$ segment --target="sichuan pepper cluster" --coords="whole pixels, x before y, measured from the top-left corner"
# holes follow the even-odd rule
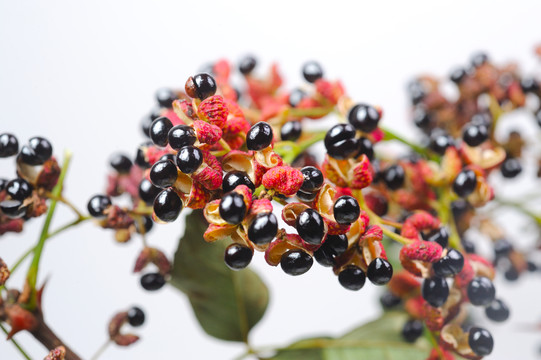
[[[526,269],[535,270],[536,266],[512,247],[496,224],[488,224],[496,253],[495,263],[475,253],[475,243],[464,234],[474,223],[478,209],[493,199],[495,193],[487,178],[495,171],[509,179],[521,174],[520,160],[524,143],[517,132],[511,133],[506,143],[498,142],[493,134],[500,114],[526,107],[527,94],[541,95],[536,79],[521,77],[515,66],[496,67],[485,54],[477,54],[468,66],[454,71],[450,77],[460,93],[457,100],[449,100],[439,92],[440,80],[424,76],[409,84],[414,122],[425,135],[427,147],[412,145],[412,154],[394,159],[375,157],[375,144],[401,138],[380,126],[382,108],[350,100],[341,82],[328,80],[317,62],[306,63],[302,69],[306,84],[296,89],[285,91],[276,64],[265,79],[254,75],[257,62],[252,56],[242,60],[238,67],[246,82],[246,91],[240,92],[230,84],[231,65],[223,60],[188,79],[183,92],[160,88],[156,95],[158,106],[143,120],[142,129],[149,140],[138,147],[134,161],[124,154],[114,154],[110,163],[115,172],[109,176],[106,194],[92,196],[87,209],[101,227],[114,230],[116,241],[127,242],[136,231],[144,235],[157,223],[174,222],[184,208],[202,209],[209,226],[203,237],[206,242],[228,241],[224,257],[226,265],[235,271],[249,266],[255,251],[263,252],[266,262],[292,276],[308,272],[314,261],[333,270],[343,288],[360,291],[367,279],[375,285],[389,285],[381,303],[387,308],[402,304],[411,317],[401,332],[406,341],[415,342],[426,328],[438,342],[429,359],[453,359],[452,352],[469,359],[479,359],[493,351],[493,338],[485,328],[467,326],[466,317],[468,305],[484,307],[489,319],[502,322],[509,317],[509,309],[496,295],[493,281],[497,261],[506,260],[506,278],[515,278]],[[51,189],[59,169],[51,153],[40,149],[49,143],[41,138],[33,138],[17,157],[21,178],[2,183],[0,225],[2,231],[20,231],[23,220],[41,214],[39,205],[47,207],[40,195]],[[142,275],[141,284],[147,290],[159,290],[165,283],[172,266],[162,251],[145,245],[133,269],[138,273],[152,263],[159,270]],[[0,135],[0,154],[2,158],[19,152],[13,135]],[[339,122],[324,132],[310,131],[310,124],[333,113]],[[386,247],[399,245],[400,270],[395,272],[387,258]],[[322,139],[327,150],[321,163],[310,152],[309,147]],[[112,199],[128,193],[134,206],[126,209],[113,203]],[[24,175],[36,164],[43,168],[37,177],[29,180]],[[541,125],[541,110],[533,113]],[[40,161],[28,160],[31,152]],[[282,223],[277,219],[280,208]]]

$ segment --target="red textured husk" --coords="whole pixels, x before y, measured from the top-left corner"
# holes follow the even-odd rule
[[[196,120],[192,125],[196,133],[198,140],[202,143],[211,145],[215,144],[219,141],[222,136],[222,130],[217,126],[206,122],[201,120]]]
[[[423,276],[421,271],[414,262],[417,261],[424,263],[431,263],[440,259],[442,254],[442,247],[438,244],[439,243],[419,240],[404,246],[400,251],[400,260],[404,268],[417,276]]]
[[[451,353],[446,350],[440,348],[438,352],[438,349],[432,349],[430,354],[427,360],[455,360],[455,358]],[[440,356],[440,352],[441,354],[443,356]]]
[[[315,82],[316,91],[323,97],[328,101],[334,105],[336,105],[341,97],[343,96],[345,92],[342,84],[340,81],[336,81],[332,82],[324,79],[320,79]]]
[[[287,166],[278,166],[272,168],[265,173],[262,178],[262,184],[268,189],[272,189],[286,196],[291,196],[295,195],[302,185],[304,178],[302,173],[300,170]]]
[[[191,103],[185,100],[175,100],[173,103],[173,108],[176,115],[180,118],[180,117],[179,113],[187,118],[192,120],[193,121],[197,120],[197,117]]]
[[[362,189],[369,186],[372,182],[373,178],[373,172],[372,167],[369,160],[367,156],[363,154],[359,159],[357,163],[353,169],[353,175],[351,181],[351,189]]]
[[[419,211],[407,218],[403,225],[401,232],[402,236],[407,238],[421,240],[420,232],[424,230],[434,230],[438,229],[440,225],[440,221],[436,218],[430,214],[425,211]]]
[[[59,346],[54,349],[50,351],[48,355],[43,359],[46,360],[64,360],[65,358],[66,352],[66,348],[65,350],[64,346]]]
[[[24,220],[19,218],[20,219],[11,219],[6,216],[2,214],[0,214],[0,235],[2,235],[8,232],[13,232],[17,233],[22,232],[23,228]]]
[[[212,124],[220,128],[223,128],[226,122],[228,115],[228,110],[221,95],[214,95],[202,101],[199,106],[198,111],[198,116],[203,120],[207,121]]]
[[[425,301],[422,308],[422,317],[425,323],[429,330],[433,331],[437,331],[441,330],[445,323],[445,320],[442,315],[442,309],[433,307]]]
[[[36,181],[36,186],[41,187],[51,192],[58,180],[61,170],[55,157],[52,157],[44,163]]]
[[[401,297],[405,297],[410,296],[418,292],[420,288],[420,283],[418,279],[409,272],[404,270],[401,270],[393,275],[388,285],[390,292],[396,296]]]

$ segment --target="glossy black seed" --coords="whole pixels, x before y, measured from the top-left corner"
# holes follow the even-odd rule
[[[46,139],[42,137],[34,137],[29,140],[29,148],[33,151],[34,155],[42,164],[46,161],[52,156],[53,150],[51,143]]]
[[[325,228],[323,219],[319,213],[313,209],[310,208],[305,210],[297,217],[296,222],[296,228],[298,233],[304,241],[310,244],[317,245],[321,244],[324,234]]]
[[[506,321],[509,317],[510,311],[507,305],[501,300],[495,299],[490,305],[485,308],[485,313],[488,318],[493,321],[498,322],[502,322]]]
[[[295,121],[289,121],[282,125],[281,130],[281,140],[286,141],[294,141],[298,140],[301,135],[302,131],[302,126],[300,121],[293,120]]]
[[[448,147],[455,146],[454,139],[447,133],[440,129],[435,129],[432,133],[430,137],[430,141],[429,146],[430,149],[438,154],[443,155]]]
[[[276,216],[272,213],[262,213],[257,215],[251,223],[248,229],[248,237],[250,241],[257,245],[263,245],[269,243],[273,240],[277,233],[278,229],[278,222]]]
[[[504,239],[500,239],[496,241],[495,240],[493,247],[496,257],[501,257],[508,256],[513,249],[512,245],[508,240]]]
[[[467,169],[463,170],[458,174],[453,183],[453,190],[458,196],[462,197],[466,197],[472,193],[475,189],[477,185],[477,178],[475,172],[472,170]]]
[[[313,258],[307,253],[301,250],[291,250],[282,255],[280,263],[282,269],[286,274],[295,276],[300,275],[305,273],[312,267],[313,263]]]
[[[445,227],[441,227],[431,232],[425,236],[423,236],[424,240],[429,241],[436,242],[444,248],[448,247],[449,234],[449,230]]]
[[[461,67],[459,67],[457,68],[451,72],[450,76],[449,76],[451,81],[457,84],[459,84],[464,78],[467,74],[465,69]]]
[[[522,171],[522,166],[518,159],[512,157],[508,157],[502,164],[500,169],[501,173],[504,178],[513,178],[519,175]]]
[[[111,167],[121,174],[129,173],[131,168],[133,164],[130,158],[124,155],[125,154],[116,153],[111,157],[110,162]]]
[[[87,205],[87,209],[92,217],[102,217],[104,216],[104,212],[108,207],[112,205],[111,199],[107,196],[103,195],[94,195],[89,201]]]
[[[444,277],[453,276],[459,273],[462,269],[464,265],[464,258],[462,254],[458,251],[454,249],[450,249],[447,254],[431,265],[436,276],[440,277]]]
[[[217,87],[216,83],[214,79],[211,75],[205,73],[201,73],[193,76],[193,81],[196,94],[198,99],[203,100],[209,97],[214,95],[216,93]]]
[[[318,194],[318,192],[305,192],[301,190],[299,190],[296,194],[297,198],[301,201],[309,203],[313,201],[314,201]]]
[[[148,273],[144,275],[140,278],[141,287],[142,286],[145,290],[150,291],[155,291],[160,289],[166,284],[164,276],[159,273]]]
[[[25,164],[33,166],[42,165],[43,163],[34,153],[32,149],[28,146],[27,145],[23,145],[19,154],[18,155],[17,160],[20,161]]]
[[[177,179],[178,173],[176,165],[170,160],[160,160],[155,163],[151,168],[149,176],[152,183],[154,185],[161,188],[165,188],[173,186]]]
[[[521,87],[524,93],[533,93],[538,92],[540,88],[539,84],[535,78],[531,77],[524,77],[520,82]]]
[[[539,269],[538,268],[537,264],[531,261],[527,261],[527,270],[530,272],[535,272]]]
[[[462,130],[462,134],[463,140],[466,144],[472,147],[478,146],[484,142],[488,139],[488,128],[483,125],[479,125],[468,123],[470,124],[465,125]]]
[[[176,164],[176,155],[172,153],[166,153],[160,157],[158,161],[169,161],[173,163],[174,164]]]
[[[520,274],[516,267],[512,265],[509,265],[507,269],[505,270],[504,274],[504,278],[508,281],[512,282],[517,281],[520,275]]]
[[[345,195],[337,199],[333,207],[334,217],[337,223],[346,225],[352,223],[357,220],[360,214],[360,207],[356,199],[351,196]]]
[[[16,200],[5,200],[1,202],[0,203],[0,209],[4,215],[8,216],[8,217],[13,219],[22,217],[26,214],[27,206],[23,206],[23,205],[22,201]]]
[[[486,277],[476,277],[468,284],[467,291],[468,297],[471,303],[476,306],[487,306],[494,300],[495,296],[495,288],[491,280]]]
[[[248,55],[250,56],[246,56],[240,61],[239,66],[239,70],[243,75],[247,75],[253,71],[257,64],[257,63],[256,59],[252,56]]]
[[[137,150],[136,155],[134,162],[136,165],[143,169],[147,169],[151,167],[151,166],[145,154],[146,152],[146,148],[147,148],[153,144],[151,143],[143,143],[143,144],[139,146]]]
[[[179,215],[183,207],[183,203],[178,195],[172,188],[167,188],[169,189],[162,190],[156,197],[154,201],[153,206],[154,213],[159,220],[166,222],[171,222],[175,220]]]
[[[335,261],[334,260],[335,256],[331,250],[322,246],[319,249],[314,252],[314,257],[319,264],[326,267],[331,267],[335,265]]]
[[[435,276],[431,278],[425,279],[422,286],[422,296],[431,306],[435,307],[439,307],[443,305],[446,301],[448,297],[449,293],[449,288],[447,283],[444,278]]]
[[[142,119],[141,124],[141,128],[143,133],[146,137],[150,137],[149,132],[150,132],[150,128],[154,120],[155,120],[161,116],[162,109],[158,107],[156,107],[146,116]]]
[[[349,265],[341,271],[338,276],[339,283],[345,288],[349,290],[357,291],[361,289],[364,285],[366,280],[366,276],[362,269],[354,265]]]
[[[178,151],[177,155],[177,159],[176,163],[179,169],[184,173],[188,174],[192,173],[198,169],[201,165],[203,161],[203,155],[202,151],[198,148],[193,146],[185,146]]]
[[[253,255],[253,250],[246,246],[241,245],[236,243],[233,243],[226,248],[224,256],[224,260],[226,264],[230,269],[234,270],[238,270],[246,268],[250,263],[252,259]]]
[[[462,239],[461,242],[463,249],[464,247],[465,252],[471,254],[475,253],[475,244],[471,241],[466,239]]]
[[[143,311],[138,307],[132,307],[132,308],[128,310],[128,321],[130,325],[134,327],[138,327],[142,325],[145,321],[145,315]]]
[[[178,98],[176,93],[170,89],[168,88],[161,88],[157,90],[155,94],[156,100],[158,102],[159,106],[166,108],[172,108],[172,102]]]
[[[378,285],[384,285],[388,283],[391,279],[393,274],[393,268],[391,264],[385,259],[381,258],[375,258],[369,265],[367,271],[367,277],[373,284]]]
[[[0,191],[4,190],[6,186],[9,181],[6,179],[1,179],[0,177]]]
[[[383,171],[382,176],[383,180],[388,188],[392,190],[396,190],[403,186],[405,179],[405,173],[403,167],[397,164],[395,164],[388,167]]]
[[[19,149],[18,141],[16,137],[13,135],[9,133],[4,133],[0,135],[0,158],[10,157],[11,156],[16,155]]]
[[[233,190],[240,185],[246,185],[253,193],[255,190],[255,186],[246,173],[241,171],[233,171],[228,173],[224,176],[222,184],[222,188],[225,193],[229,192]]]
[[[301,89],[294,89],[290,94],[288,100],[290,106],[292,107],[296,107],[304,97],[306,97],[307,94]]]
[[[240,224],[243,220],[246,214],[246,205],[244,201],[244,196],[238,193],[231,192],[224,195],[220,202],[219,209],[220,217],[228,223],[234,225]]]
[[[252,150],[256,151],[264,149],[270,145],[273,139],[273,131],[271,127],[268,123],[264,122],[258,122],[250,128],[247,134],[246,139],[246,143],[248,150]]]
[[[161,117],[155,120],[154,120],[151,126],[149,131],[149,135],[151,139],[155,145],[163,147],[167,146],[168,142],[168,134],[173,126],[172,122],[166,117]]]
[[[359,137],[358,142],[359,150],[356,156],[359,156],[363,154],[366,155],[369,160],[374,160],[374,151],[372,142],[367,138],[365,137]]]
[[[428,129],[430,126],[431,122],[431,118],[428,112],[422,107],[416,107],[416,108],[413,113],[413,119],[414,123],[418,128],[423,129]]]
[[[357,138],[355,138],[356,132],[355,128],[350,124],[337,124],[330,129],[325,136],[324,142],[328,155],[337,159],[345,159],[351,157],[359,152],[359,142]]]
[[[344,234],[340,234],[342,235],[328,235],[325,240],[324,244],[322,246],[329,249],[333,251],[333,253],[336,257],[341,255],[347,250],[348,246],[348,239],[346,235]]]
[[[194,144],[196,142],[197,138],[196,134],[193,128],[187,125],[178,125],[171,128],[168,133],[168,140],[169,144],[173,149],[178,150],[185,146],[189,146]]]
[[[477,52],[479,53],[475,53],[471,58],[471,65],[476,68],[479,67],[484,64],[488,61],[488,55],[482,52]]]
[[[146,179],[143,179],[140,184],[139,187],[139,196],[141,200],[145,202],[146,205],[152,205],[157,195],[160,193],[161,189],[153,185],[152,182]]]
[[[352,125],[358,130],[368,133],[374,131],[377,127],[380,119],[380,115],[376,108],[372,106],[365,104],[357,104],[349,110],[348,117],[348,122]]]
[[[393,308],[397,306],[402,302],[401,298],[394,295],[391,292],[387,291],[381,295],[379,300],[382,307],[386,310],[392,309]]]
[[[149,216],[143,216],[139,222],[139,220],[135,220],[136,231],[139,233],[145,233],[143,234],[149,233],[152,229],[154,225],[154,223],[151,217]]]
[[[479,356],[484,356],[488,355],[493,351],[494,341],[490,332],[485,329],[478,327],[473,327],[469,330],[468,343],[473,352]]]
[[[320,170],[313,166],[306,166],[301,169],[303,176],[303,183],[300,189],[305,192],[315,192],[320,190],[323,185],[324,181],[324,176]]]
[[[33,190],[33,186],[25,180],[21,178],[17,178],[10,181],[6,184],[6,192],[12,199],[22,201],[31,196]]]
[[[319,79],[323,77],[323,70],[319,63],[318,63],[314,61],[309,61],[304,64],[302,69],[302,73],[305,80],[311,83],[313,83]]]
[[[416,341],[422,334],[424,329],[423,324],[420,320],[412,319],[413,320],[408,320],[404,326],[401,332],[403,339],[407,342],[412,343]]]

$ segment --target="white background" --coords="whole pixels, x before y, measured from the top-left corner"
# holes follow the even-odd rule
[[[82,208],[92,194],[103,191],[109,154],[120,149],[131,154],[143,139],[139,127],[140,118],[152,107],[154,89],[163,86],[180,86],[204,63],[224,56],[237,61],[244,53],[255,53],[265,65],[278,60],[291,88],[300,81],[299,70],[304,60],[319,59],[330,78],[341,78],[353,99],[381,105],[385,109],[384,123],[399,129],[409,128],[405,84],[414,75],[422,71],[445,76],[454,65],[466,63],[473,50],[484,49],[499,63],[518,58],[528,71],[534,68],[533,46],[541,40],[539,23],[540,1],[373,1],[369,2],[313,1],[190,1],[0,1],[0,132],[11,131],[22,141],[39,134],[51,139],[58,157],[66,147],[75,153],[66,186],[66,195]],[[101,359],[230,359],[244,351],[241,345],[211,339],[200,330],[183,295],[170,287],[154,294],[141,291],[137,277],[130,272],[141,244],[138,238],[123,246],[115,243],[111,234],[88,223],[46,244],[39,281],[49,279],[44,299],[46,318],[61,337],[86,359],[106,340],[106,324],[113,313],[137,303],[146,310],[148,322],[136,331],[144,340],[128,349],[111,346]],[[253,331],[252,341],[257,346],[285,344],[297,337],[320,334],[337,335],[378,314],[377,289],[369,284],[360,292],[343,291],[329,270],[318,266],[302,277],[293,278],[265,265],[260,255],[253,264],[271,288],[271,303],[263,321]],[[523,324],[532,324],[541,317],[539,276],[529,275],[516,284],[503,286],[498,280],[498,292],[513,306],[513,318],[505,325],[488,325],[497,342],[491,359],[535,359],[540,333],[521,331]],[[36,241],[42,219],[33,221],[23,234],[3,236],[0,240],[0,256],[10,265]],[[172,256],[182,225],[180,221],[152,233],[149,241]],[[42,359],[47,352],[28,335],[20,334],[15,337],[35,359]],[[0,360],[21,358],[11,343],[0,341]],[[0,161],[1,177],[13,177],[13,161]],[[53,224],[65,223],[71,213],[59,210]],[[22,284],[26,262],[9,284]]]

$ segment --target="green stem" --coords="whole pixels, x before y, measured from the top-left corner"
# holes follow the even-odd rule
[[[443,353],[433,333],[425,326],[424,329],[424,335],[426,339],[430,342],[433,348],[435,348],[439,355],[441,359],[444,359]]]
[[[28,354],[26,352],[18,343],[14,338],[11,338],[11,341],[16,348],[17,348],[24,358],[28,360],[32,360]],[[6,335],[9,334],[9,333],[5,327],[0,323],[0,327]]]
[[[452,193],[450,188],[446,188],[441,191],[440,197],[436,210],[441,223],[446,224],[448,227],[450,232],[449,241],[449,246],[460,251],[463,251],[461,240],[451,208],[452,197]]]
[[[395,140],[400,142],[406,145],[412,149],[419,154],[423,155],[430,159],[437,160],[438,157],[431,153],[425,148],[421,146],[407,140],[393,131],[383,126],[378,127],[383,131],[384,135],[384,140]]]
[[[59,234],[60,233],[70,228],[88,220],[93,219],[89,216],[82,216],[72,221],[49,233],[47,237],[48,239]]]
[[[280,155],[285,163],[291,164],[297,157],[305,151],[311,146],[325,138],[327,131],[320,131],[312,133],[310,137],[298,143],[290,141],[282,141],[275,144],[274,151]]]
[[[71,159],[72,153],[65,150],[64,161],[58,181],[52,192],[54,197],[51,201],[43,227],[37,244],[34,251],[34,256],[27,274],[27,283],[31,291],[29,301],[27,305],[29,310],[34,310],[37,306],[37,295],[36,286],[40,259],[44,246],[49,234],[49,229],[56,207],[58,200],[62,192],[63,184]]]
[[[329,106],[331,107],[327,107],[305,108],[307,109],[299,108],[294,108],[288,109],[287,115],[295,117],[318,117],[325,116],[332,112],[334,108],[333,106]]]

